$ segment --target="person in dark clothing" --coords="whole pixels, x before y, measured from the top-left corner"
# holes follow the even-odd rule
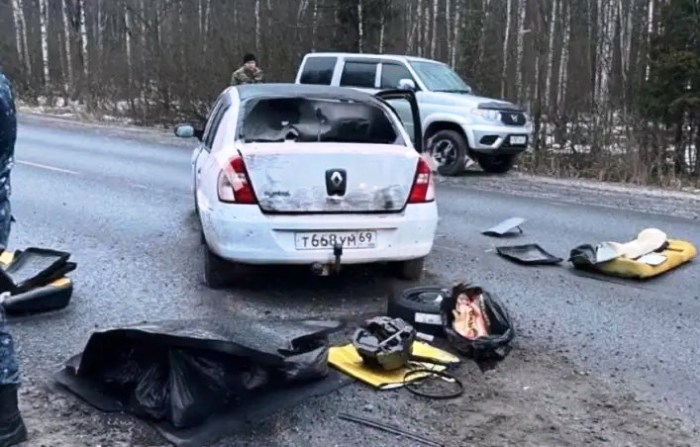
[[[1,303],[3,297],[0,294],[0,447],[5,447],[15,445],[27,439],[27,431],[18,408],[18,399],[17,394],[20,383],[19,370],[15,355],[13,340],[7,328]],[[10,193],[10,173],[14,163],[14,147],[17,131],[16,113],[13,90],[9,81],[3,73],[0,64],[0,249],[4,250],[7,246],[11,226]]]
[[[17,130],[16,112],[14,98],[14,93],[10,82],[2,72],[2,68],[0,65],[0,248],[6,248],[10,233],[10,229],[12,220],[10,202],[11,189],[10,178],[10,174],[14,164],[14,147],[16,138]]]

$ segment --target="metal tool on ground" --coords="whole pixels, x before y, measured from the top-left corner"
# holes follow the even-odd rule
[[[407,431],[398,427],[390,425],[380,421],[351,415],[346,413],[341,413],[338,417],[341,419],[370,427],[396,435],[402,436],[422,443],[429,446],[436,447],[444,447],[444,444],[438,442],[416,434]]]
[[[516,228],[521,235],[524,232],[520,226],[527,220],[519,217],[514,217],[506,220],[482,232],[482,234],[489,236],[496,237],[502,237],[513,233]]]

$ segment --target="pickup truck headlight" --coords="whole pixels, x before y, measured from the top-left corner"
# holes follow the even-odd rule
[[[489,121],[499,122],[501,118],[499,111],[495,110],[483,109],[475,108],[471,110],[471,114],[473,115]]]

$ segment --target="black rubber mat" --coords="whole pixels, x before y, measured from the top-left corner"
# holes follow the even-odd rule
[[[46,249],[32,247],[25,250],[16,252],[12,261],[0,274],[0,288],[3,291],[9,291],[14,294],[24,292],[38,286],[45,285],[55,279],[62,276],[70,270],[66,271],[66,266],[70,257],[70,253]],[[76,266],[73,264],[72,269]]]
[[[525,265],[555,265],[561,263],[563,259],[550,254],[537,244],[526,244],[524,245],[497,247],[496,250],[499,255],[513,262]]]

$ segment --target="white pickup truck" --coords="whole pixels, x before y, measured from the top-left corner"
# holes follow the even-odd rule
[[[527,150],[532,136],[532,123],[523,109],[509,102],[474,95],[471,88],[446,64],[428,59],[397,55],[338,53],[310,53],[304,57],[297,74],[295,83],[347,87],[375,93],[381,90],[398,89],[411,89],[415,91],[421,117],[425,147],[430,151],[440,174],[448,176],[458,175],[465,170],[470,160],[475,160],[487,172],[504,173],[510,170],[519,154]],[[401,110],[400,104],[396,109],[411,134],[410,110]]]

